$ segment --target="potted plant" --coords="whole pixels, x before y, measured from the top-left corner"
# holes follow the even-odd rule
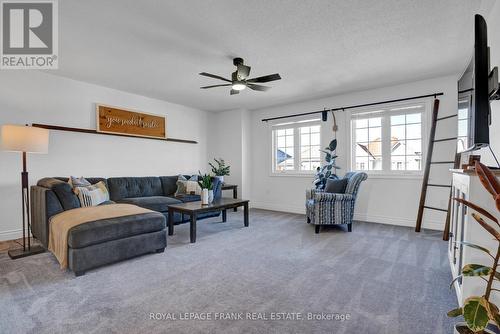
[[[201,175],[201,173],[199,173],[198,182],[202,190],[201,198],[202,204],[203,205],[207,205],[211,203],[212,203],[214,197],[213,188],[212,176],[208,174]]]
[[[224,176],[229,176],[230,174],[230,166],[226,166],[224,159],[220,158],[218,159],[214,158],[214,163],[215,161],[216,166],[210,162],[209,163],[210,166],[212,170],[212,173],[214,173],[215,177],[219,179],[222,184],[224,183]]]
[[[500,226],[498,215],[500,211],[500,183],[493,173],[484,165],[477,161],[475,163],[475,169],[480,181],[487,191],[492,195],[496,205],[497,211],[496,215],[492,214],[484,209],[473,203],[463,199],[455,198],[453,199],[476,211],[472,215],[475,221],[481,225],[498,243],[496,254],[494,256],[488,249],[481,246],[467,242],[459,242],[464,245],[486,253],[492,260],[491,265],[479,264],[467,264],[463,267],[459,276],[454,279],[452,283],[461,277],[478,277],[482,279],[486,282],[485,293],[481,296],[471,296],[466,299],[463,306],[448,312],[448,316],[455,317],[462,315],[466,321],[455,325],[455,333],[463,334],[468,333],[494,333],[493,329],[500,330],[500,316],[498,307],[491,302],[491,293],[500,291],[492,285],[494,281],[500,281],[500,272],[497,271],[500,257],[500,234],[499,230]]]
[[[321,150],[321,152],[325,153],[325,164],[321,167],[317,167],[317,170],[313,184],[315,185],[316,189],[322,190],[325,186],[328,179],[338,179],[338,177],[335,170],[340,169],[336,164],[336,160],[337,156],[335,153],[337,146],[337,139],[333,139],[329,144],[330,145],[324,149],[326,150]]]

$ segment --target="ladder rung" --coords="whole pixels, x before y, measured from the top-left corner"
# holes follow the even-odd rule
[[[438,121],[448,119],[453,117],[457,117],[459,115],[455,114],[453,115],[447,116],[435,119],[437,120],[435,121]]]
[[[427,186],[436,187],[444,187],[449,188],[452,186],[450,185],[434,184],[427,184]]]
[[[454,161],[437,161],[435,162],[430,162],[430,164],[454,164]]]
[[[444,212],[448,212],[448,210],[434,207],[427,206],[423,206],[423,207],[428,209],[440,211]]]
[[[448,138],[438,139],[433,141],[434,143],[438,142],[442,142],[447,141],[455,140],[458,138],[456,137],[452,137]]]

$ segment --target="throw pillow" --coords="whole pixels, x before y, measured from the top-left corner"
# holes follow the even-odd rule
[[[78,198],[75,194],[70,184],[62,181],[58,181],[53,183],[52,189],[56,195],[60,202],[64,210],[68,210],[77,208],[81,207],[80,202]]]
[[[105,184],[103,181],[101,181],[93,185],[81,187],[75,187],[74,190],[78,197],[80,201],[81,207],[85,207],[96,206],[102,203],[109,201],[110,199],[109,193]]]
[[[189,194],[201,195],[201,188],[198,183],[198,176],[195,175],[191,176],[189,180],[186,179],[183,175],[179,175],[178,180],[176,183],[177,187],[177,189],[174,195],[175,197]]]
[[[68,180],[68,182],[72,188],[79,187],[86,187],[91,185],[91,183],[82,176],[83,177],[78,177],[70,176]]]
[[[201,195],[202,190],[199,184],[198,185],[198,181],[192,181],[188,180],[187,182],[186,180],[186,193],[192,195]]]
[[[324,191],[328,193],[345,193],[346,187],[347,187],[348,179],[344,178],[345,179],[328,179],[325,187]]]

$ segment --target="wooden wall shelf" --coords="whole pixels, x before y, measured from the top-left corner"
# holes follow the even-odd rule
[[[35,127],[47,129],[52,130],[72,132],[85,133],[91,134],[106,135],[125,137],[131,137],[141,139],[149,139],[154,140],[167,141],[185,143],[194,144],[198,144],[198,141],[180,139],[170,138],[162,139],[164,138],[141,137],[125,135],[126,134],[105,133],[90,129],[78,128],[58,126],[53,125],[41,124],[34,123],[32,126]]]

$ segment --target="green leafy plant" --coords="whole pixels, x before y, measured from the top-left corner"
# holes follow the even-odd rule
[[[230,166],[226,166],[224,159],[220,158],[218,159],[214,158],[214,161],[217,166],[216,166],[210,162],[209,163],[213,173],[217,176],[229,176],[230,174]]]
[[[206,174],[202,175],[199,171],[198,183],[202,189],[214,190],[213,189],[212,176],[208,174]]]
[[[316,189],[324,189],[325,186],[328,179],[338,179],[338,176],[336,174],[337,169],[340,169],[340,167],[336,166],[336,158],[338,157],[335,153],[337,146],[337,139],[333,139],[325,149],[320,151],[325,153],[325,162],[322,167],[318,167],[313,184],[315,185]]]
[[[452,284],[461,277],[478,277],[486,282],[486,286],[485,293],[481,296],[470,296],[464,302],[464,306],[448,312],[449,317],[463,316],[467,325],[468,329],[476,333],[483,333],[489,322],[500,329],[500,316],[498,307],[490,301],[491,293],[500,291],[492,286],[494,281],[500,281],[500,274],[497,270],[500,257],[500,233],[498,229],[500,225],[498,218],[486,210],[475,204],[466,200],[459,198],[454,198],[454,200],[460,202],[476,212],[472,213],[474,220],[478,223],[490,234],[498,241],[498,246],[495,256],[488,249],[481,246],[467,242],[456,242],[486,253],[492,260],[492,265],[474,264],[467,264],[461,269],[461,274],[453,280]],[[480,181],[486,190],[492,195],[496,205],[497,211],[500,212],[500,183],[493,173],[484,165],[476,161],[475,165],[475,169]]]

